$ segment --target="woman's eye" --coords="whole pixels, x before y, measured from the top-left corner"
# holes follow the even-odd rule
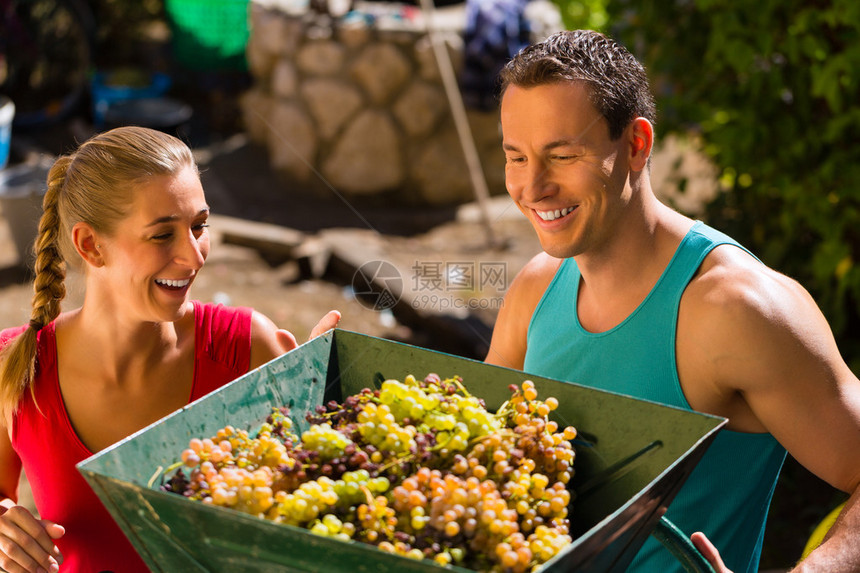
[[[157,234],[152,237],[154,240],[161,241],[169,239],[172,235],[172,233],[164,233],[160,234]]]

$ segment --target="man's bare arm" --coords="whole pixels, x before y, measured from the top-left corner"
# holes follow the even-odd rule
[[[768,431],[805,467],[835,487],[852,494],[851,500],[826,542],[799,566],[798,571],[860,571],[860,551],[856,542],[860,529],[860,511],[857,500],[860,481],[860,383],[842,359],[830,328],[810,294],[795,281],[725,250],[709,262],[685,294],[678,326],[678,368],[684,390],[693,409],[728,416],[730,428],[740,431]]]
[[[490,347],[485,362],[521,370],[523,366],[527,345],[527,333],[532,314],[561,263],[560,259],[541,253],[533,258],[518,274],[512,282],[496,320]]]

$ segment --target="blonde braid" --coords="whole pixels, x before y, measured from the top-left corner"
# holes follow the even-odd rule
[[[65,264],[82,264],[72,241],[72,231],[77,222],[85,223],[106,236],[111,234],[119,222],[127,216],[138,185],[158,175],[176,174],[186,167],[198,172],[190,148],[179,139],[157,130],[128,126],[101,133],[80,145],[74,153],[57,159],[48,174],[48,186],[43,202],[43,212],[35,245],[36,257],[33,301],[29,327],[6,346],[0,355],[0,406],[3,414],[14,412],[28,387],[32,394],[37,358],[37,332],[59,316],[61,302],[65,296]]]
[[[65,181],[66,170],[73,160],[69,157],[62,157],[55,162],[48,175],[48,185],[43,201],[43,213],[40,220],[38,234],[35,244],[36,258],[35,265],[34,294],[30,321],[27,329],[14,340],[7,345],[0,356],[0,408],[5,415],[14,412],[25,390],[29,388],[33,392],[32,383],[34,379],[37,347],[37,332],[60,314],[60,304],[66,293],[65,284],[65,264],[59,248],[60,220],[58,208],[59,195]]]

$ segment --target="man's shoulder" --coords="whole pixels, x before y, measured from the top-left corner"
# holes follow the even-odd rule
[[[564,261],[541,252],[533,257],[517,274],[511,283],[506,296],[507,303],[514,303],[525,302],[532,310],[549,286]]]
[[[546,291],[564,260],[552,257],[543,252],[533,257],[515,276],[505,296],[505,303],[501,313],[507,315],[514,314],[529,318]]]
[[[540,252],[529,260],[518,274],[515,280],[534,286],[539,283],[545,283],[543,287],[547,286],[565,260],[553,257],[544,252]]]
[[[688,310],[736,320],[742,316],[765,318],[775,318],[779,316],[788,316],[800,306],[806,306],[811,300],[806,290],[795,280],[767,266],[744,250],[733,245],[725,244],[712,249],[685,291],[685,303]]]

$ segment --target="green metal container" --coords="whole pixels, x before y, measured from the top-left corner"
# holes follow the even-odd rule
[[[152,570],[172,573],[213,571],[246,572],[436,572],[443,568],[427,560],[417,561],[382,552],[369,545],[316,536],[303,529],[278,524],[224,508],[210,506],[158,490],[159,480],[148,486],[154,475],[175,462],[192,437],[210,437],[226,424],[255,431],[274,407],[289,405],[300,431],[306,429],[303,413],[330,399],[338,400],[390,378],[402,380],[408,373],[420,378],[433,371],[443,377],[460,375],[471,393],[484,399],[489,410],[496,410],[510,395],[508,385],[532,379],[541,398],[555,396],[560,403],[553,417],[562,425],[574,425],[585,442],[576,446],[575,476],[571,483],[576,494],[570,517],[573,541],[561,554],[541,567],[540,572],[575,571],[623,571],[652,531],[662,540],[669,528],[660,517],[725,420],[549,379],[425,349],[336,329],[257,369],[78,464],[78,468]]]

